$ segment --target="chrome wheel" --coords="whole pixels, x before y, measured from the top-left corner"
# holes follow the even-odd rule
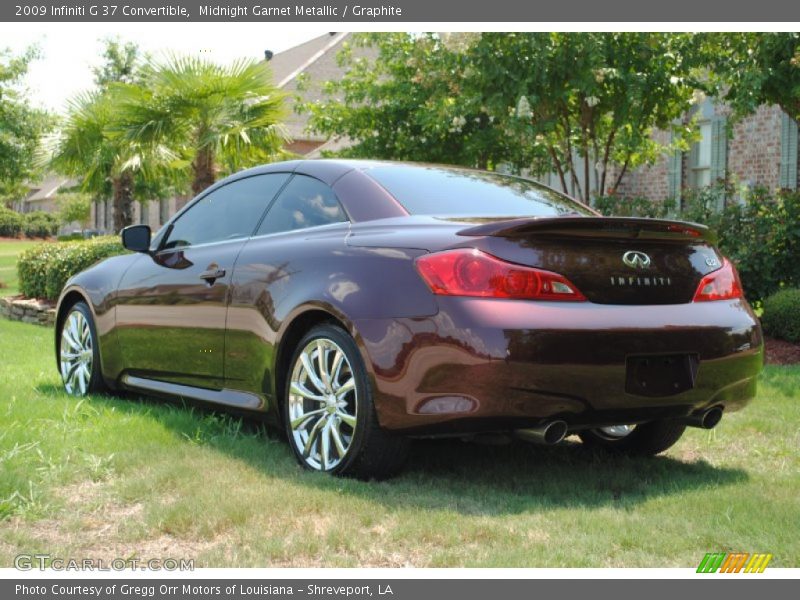
[[[73,310],[67,317],[62,328],[60,346],[60,371],[67,393],[80,396],[85,395],[89,387],[92,375],[93,361],[93,341],[89,323],[85,316],[79,310]]]
[[[593,431],[599,436],[609,440],[619,440],[629,435],[634,429],[635,425],[620,424],[596,429]]]
[[[342,462],[350,448],[356,429],[357,393],[355,375],[348,359],[341,347],[328,338],[318,338],[309,342],[298,355],[291,374],[288,404],[289,425],[295,446],[303,461],[312,469],[326,471],[333,469]]]

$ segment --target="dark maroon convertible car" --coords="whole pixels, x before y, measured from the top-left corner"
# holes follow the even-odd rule
[[[264,415],[284,428],[298,461],[309,469],[365,477],[387,476],[401,466],[411,437],[514,435],[550,445],[575,432],[585,444],[633,454],[656,454],[676,443],[687,425],[710,428],[754,396],[763,353],[762,334],[732,264],[715,249],[713,232],[697,224],[661,220],[600,217],[590,209],[550,189],[522,178],[460,168],[407,164],[334,160],[275,163],[239,173],[210,187],[171,219],[151,240],[150,228],[139,224],[123,230],[123,243],[133,253],[109,259],[71,278],[59,299],[55,356],[68,393],[79,395],[115,388],[197,400]]]

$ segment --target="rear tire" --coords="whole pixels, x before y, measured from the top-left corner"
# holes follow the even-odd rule
[[[686,429],[686,425],[674,420],[661,420],[637,425],[626,435],[617,438],[604,434],[602,430],[594,429],[581,431],[577,434],[587,447],[598,448],[611,452],[636,456],[652,456],[660,453],[671,447],[679,440]]]
[[[394,435],[380,427],[373,402],[374,392],[361,356],[352,337],[340,327],[330,324],[322,324],[311,329],[299,342],[290,363],[290,371],[287,375],[283,416],[285,429],[289,443],[299,463],[310,470],[363,479],[380,479],[392,476],[400,469],[405,461],[410,443],[408,439]]]

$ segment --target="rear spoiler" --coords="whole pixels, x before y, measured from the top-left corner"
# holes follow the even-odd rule
[[[537,235],[559,237],[572,237],[698,241],[702,240],[712,244],[717,243],[717,236],[714,231],[703,225],[689,222],[631,217],[564,216],[566,217],[532,217],[496,220],[458,231],[458,235],[467,236],[516,237],[530,235]]]

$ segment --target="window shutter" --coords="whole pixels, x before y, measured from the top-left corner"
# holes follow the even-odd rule
[[[668,181],[668,195],[669,199],[680,200],[682,185],[682,152],[674,149],[667,159]],[[672,136],[673,142],[675,138],[674,132]],[[680,207],[680,202],[677,202],[677,206]]]
[[[786,189],[797,189],[798,185],[798,176],[797,172],[798,162],[798,125],[787,113],[782,113],[781,130],[781,157],[779,187]]]
[[[712,120],[711,127],[711,167],[710,172],[712,185],[716,184],[720,181],[726,182],[727,178],[727,149],[728,141],[726,119],[721,116],[717,116]],[[725,195],[723,191],[717,198],[717,209],[722,210],[725,205]]]
[[[727,146],[728,140],[726,122],[726,118],[717,116],[712,120],[711,161],[711,180],[713,184],[720,180],[726,180],[727,160]]]

